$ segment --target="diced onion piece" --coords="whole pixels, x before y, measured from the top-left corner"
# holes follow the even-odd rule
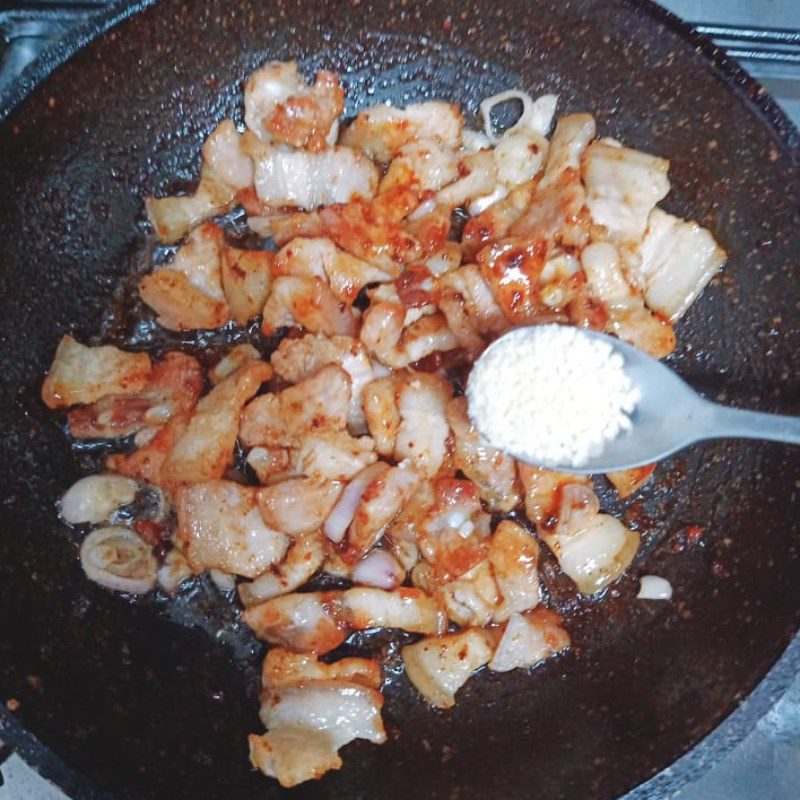
[[[362,560],[356,564],[352,572],[352,579],[356,583],[388,590],[396,588],[404,578],[404,570],[395,558],[387,550],[375,549]]]
[[[484,124],[485,134],[493,144],[505,135],[510,135],[523,130],[531,130],[539,133],[544,136],[549,132],[556,107],[557,101],[557,95],[543,95],[534,102],[529,94],[520,90],[509,90],[494,95],[482,101],[479,108]],[[522,105],[522,112],[516,123],[501,134],[495,130],[491,117],[491,112],[495,107],[517,99]]]
[[[508,190],[502,184],[498,184],[495,188],[492,193],[476,199],[468,204],[468,212],[471,216],[475,216],[481,213],[499,201],[508,196]]]
[[[136,481],[119,475],[91,475],[80,479],[67,490],[61,501],[61,516],[67,524],[97,523],[108,521],[118,509],[133,502],[139,487]]]
[[[227,572],[212,568],[209,571],[209,575],[212,581],[220,591],[225,592],[235,591],[236,587],[236,581],[235,576]]]
[[[437,206],[435,198],[429,198],[424,201],[409,215],[408,219],[412,221],[420,219],[426,216],[435,210]]]
[[[156,583],[157,563],[149,547],[131,530],[123,527],[106,527],[94,531],[85,538],[80,550],[81,564],[88,578],[106,588],[116,591],[134,594],[144,594],[153,589]]]
[[[651,600],[671,600],[673,593],[673,589],[671,583],[667,580],[659,576],[651,575],[646,575],[641,577],[640,582],[640,587],[636,598]]]
[[[172,594],[176,593],[184,582],[193,576],[193,572],[189,566],[183,553],[178,548],[174,548],[167,553],[163,564],[157,569],[157,581],[158,587],[168,594]]]
[[[377,462],[364,469],[347,485],[323,526],[323,531],[326,537],[336,543],[341,542],[354,516],[363,495],[367,487],[375,477],[388,468],[384,462]]]
[[[490,138],[486,134],[482,132],[469,129],[462,130],[462,145],[464,150],[469,153],[474,153],[482,149],[486,149],[490,148],[492,143]]]

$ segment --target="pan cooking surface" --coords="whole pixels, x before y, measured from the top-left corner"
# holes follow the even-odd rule
[[[343,75],[351,105],[346,113],[386,99],[398,104],[438,96],[474,110],[480,97],[514,86],[560,94],[559,112],[593,111],[602,132],[671,159],[673,186],[666,209],[711,227],[731,256],[724,273],[703,295],[679,327],[675,368],[714,398],[767,410],[796,412],[800,391],[800,326],[795,259],[800,250],[798,150],[779,137],[741,88],[728,86],[705,58],[676,33],[624,0],[563,2],[392,4],[209,2],[201,6],[168,1],[147,9],[75,55],[0,126],[0,294],[5,301],[0,321],[2,452],[0,459],[0,696],[20,701],[15,717],[88,779],[71,778],[74,797],[169,798],[278,797],[283,792],[248,768],[245,733],[257,730],[260,648],[209,583],[174,603],[145,600],[133,605],[84,581],[72,535],[56,521],[52,504],[93,454],[73,454],[60,426],[37,400],[40,381],[61,334],[71,331],[82,340],[102,329],[107,341],[162,347],[119,300],[124,279],[147,258],[142,198],[195,180],[200,143],[218,120],[235,112],[243,77],[264,60],[298,57],[306,71],[327,67]],[[359,741],[347,747],[342,770],[291,792],[298,797],[611,798],[667,765],[712,729],[761,678],[797,629],[800,604],[798,539],[800,454],[777,445],[722,443],[697,448],[662,464],[640,499],[626,506],[625,520],[644,533],[646,571],[666,576],[676,589],[671,605],[636,602],[634,581],[623,579],[602,604],[571,608],[574,651],[532,673],[483,674],[467,683],[451,712],[429,709],[399,673],[390,674],[384,715],[391,741],[379,749]],[[389,636],[370,644],[392,647]],[[619,511],[609,492],[605,507]]]

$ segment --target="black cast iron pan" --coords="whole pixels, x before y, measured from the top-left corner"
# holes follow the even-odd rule
[[[240,114],[242,78],[266,58],[298,58],[308,70],[324,66],[343,74],[351,112],[373,102],[445,97],[474,112],[479,98],[509,86],[560,94],[560,111],[592,110],[603,133],[672,159],[670,209],[710,225],[730,254],[730,264],[681,324],[674,367],[709,394],[735,404],[796,413],[800,396],[799,225],[800,190],[798,136],[759,87],[664,12],[649,3],[612,0],[393,3],[211,0],[202,4],[165,0],[108,29],[111,21],[129,16],[117,10],[79,34],[28,75],[28,98],[11,97],[0,130],[0,493],[0,698],[18,701],[14,722],[5,714],[1,735],[52,766],[28,731],[63,760],[50,773],[77,798],[271,798],[282,794],[275,784],[253,773],[247,764],[245,734],[259,729],[257,715],[259,648],[211,586],[201,585],[173,604],[152,598],[132,604],[87,582],[79,570],[74,537],[55,520],[53,502],[95,456],[72,451],[59,423],[37,400],[41,377],[63,332],[158,350],[171,344],[132,315],[125,278],[143,265],[146,244],[142,197],[192,183],[201,141],[221,117]],[[308,798],[613,798],[651,776],[710,732],[762,678],[796,632],[800,618],[799,452],[771,444],[705,444],[663,464],[642,498],[621,506],[606,492],[606,505],[644,533],[641,570],[665,575],[676,587],[673,604],[636,602],[634,580],[624,578],[602,604],[580,603],[553,579],[554,600],[568,616],[576,648],[533,673],[485,674],[466,684],[453,711],[427,709],[399,671],[390,674],[385,710],[391,741],[381,748],[357,742],[346,749],[344,769],[291,792]],[[46,71],[95,31],[103,33],[45,79]],[[376,649],[391,647],[391,636],[368,641]]]

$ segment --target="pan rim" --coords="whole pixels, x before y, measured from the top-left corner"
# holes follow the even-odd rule
[[[796,632],[786,648],[752,690],[716,727],[679,758],[622,796],[618,800],[653,800],[671,795],[688,784],[697,780],[741,743],[756,727],[759,722],[784,696],[800,673],[800,632]],[[745,71],[739,62],[686,22],[652,0],[623,0],[626,5],[680,36],[709,64],[740,102],[759,115],[775,135],[776,142],[788,157],[794,169],[800,172],[800,131],[761,84]],[[116,0],[105,10],[93,15],[78,25],[34,60],[0,97],[0,125],[5,124],[17,108],[56,70],[83,48],[129,18],[157,4],[158,0]],[[112,800],[112,796],[101,790],[86,776],[65,761],[29,731],[4,707],[0,705],[0,740],[21,757],[32,769],[76,800]]]

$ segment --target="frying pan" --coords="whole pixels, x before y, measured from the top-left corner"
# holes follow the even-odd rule
[[[99,454],[71,449],[60,421],[37,400],[41,377],[63,332],[159,351],[178,344],[193,352],[202,341],[159,336],[131,300],[134,275],[149,255],[142,198],[190,185],[197,177],[199,144],[222,116],[241,117],[241,81],[261,61],[297,57],[308,71],[324,66],[341,73],[348,90],[348,112],[389,99],[399,104],[441,96],[474,112],[481,97],[514,86],[560,94],[560,111],[592,110],[603,133],[671,159],[673,187],[666,208],[711,226],[730,255],[729,265],[681,323],[673,367],[710,396],[751,407],[797,413],[800,368],[798,136],[761,88],[675,19],[650,3],[607,0],[395,3],[210,0],[200,4],[168,0],[115,9],[75,34],[31,71],[5,109],[0,131],[0,370],[0,493],[0,697],[19,702],[14,717],[4,711],[1,735],[77,798],[272,798],[284,795],[277,785],[249,770],[245,734],[257,730],[258,668],[263,652],[213,586],[202,581],[171,603],[155,597],[131,603],[85,581],[76,558],[76,538],[55,519],[55,499]],[[633,572],[665,575],[676,588],[672,604],[635,601],[636,581],[624,578],[600,604],[577,599],[546,558],[543,568],[553,602],[567,617],[575,648],[531,673],[481,674],[467,683],[451,712],[428,709],[396,666],[397,637],[389,632],[365,637],[362,645],[389,656],[385,712],[390,741],[383,748],[357,742],[345,748],[343,770],[290,792],[297,798],[611,798],[627,791],[674,761],[718,725],[764,676],[797,631],[800,617],[799,452],[775,444],[703,444],[663,464],[640,498],[622,505],[604,490],[604,505],[643,533],[643,548]],[[787,676],[773,674],[756,696],[771,699]],[[687,767],[644,793],[681,785]],[[727,734],[734,741],[754,722],[749,715]],[[730,744],[712,739],[711,758]]]

